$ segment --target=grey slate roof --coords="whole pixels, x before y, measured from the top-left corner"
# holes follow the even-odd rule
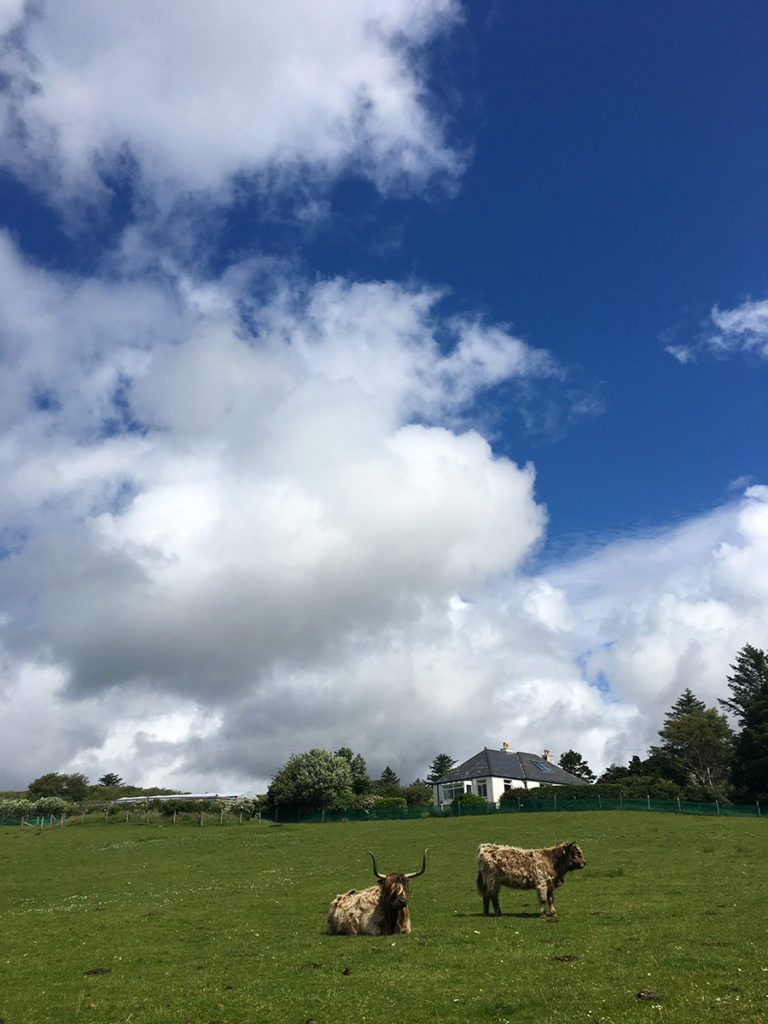
[[[543,755],[487,747],[447,773],[438,780],[437,784],[491,777],[525,780],[545,785],[563,785],[567,784],[586,785],[585,781],[565,771],[557,765],[546,762]],[[536,762],[547,765],[543,768],[538,766]]]

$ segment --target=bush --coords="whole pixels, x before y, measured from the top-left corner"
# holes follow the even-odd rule
[[[14,818],[31,817],[34,813],[34,802],[28,799],[4,799],[0,801],[0,818]]]
[[[60,816],[72,807],[62,797],[52,797],[48,796],[35,800],[26,799],[10,800],[6,799],[0,800],[0,818],[11,818],[16,819],[38,817]]]
[[[648,797],[652,799],[674,800],[682,796],[682,790],[676,783],[670,780],[652,776],[627,776],[616,782],[590,784],[584,785],[546,786],[530,789],[514,789],[506,792],[501,796],[501,801],[532,800],[558,800],[612,798],[642,799]]]
[[[713,787],[707,787],[690,784],[684,787],[681,794],[681,799],[690,802],[718,802],[721,804],[729,804],[732,802],[730,788],[727,784]]]
[[[407,808],[407,801],[405,797],[390,796],[380,798],[375,805],[377,809],[381,808],[382,809]]]
[[[252,818],[256,816],[260,809],[260,801],[258,796],[252,797],[242,797],[233,801],[229,807],[229,811],[236,815],[242,814],[247,817]]]
[[[61,815],[71,806],[65,799],[55,796],[44,797],[36,801],[34,805],[34,813],[42,816],[57,815]]]
[[[451,803],[451,809],[454,814],[460,814],[462,808],[466,807],[473,808],[477,808],[482,806],[487,807],[488,803],[486,798],[470,792],[455,795]]]
[[[416,780],[415,782],[403,788],[403,794],[407,801],[408,807],[425,807],[433,804],[433,791],[430,785],[420,780]]]
[[[599,797],[617,797],[628,794],[622,792],[622,783],[597,783],[590,785],[543,786],[530,789],[522,788],[515,788],[505,792],[501,797],[501,802],[536,799],[595,799]]]
[[[190,812],[199,814],[206,813],[220,812],[222,806],[220,802],[213,800],[187,799],[185,800],[170,800],[162,802],[159,806],[159,810],[164,816],[173,817],[174,813]],[[134,805],[139,806],[146,807],[146,805]]]

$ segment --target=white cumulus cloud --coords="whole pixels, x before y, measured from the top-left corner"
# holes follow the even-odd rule
[[[223,8],[201,0],[137,0],[129,4],[105,4],[97,0],[75,0],[66,4],[45,0],[34,4],[12,4],[3,11],[0,28],[14,31],[6,38],[4,68],[7,83],[0,112],[3,121],[7,164],[59,202],[99,187],[99,178],[134,174],[154,199],[171,200],[182,191],[219,193],[238,174],[253,174],[272,182],[305,174],[327,176],[349,167],[369,177],[381,190],[419,185],[437,173],[454,178],[461,161],[447,145],[441,125],[427,109],[419,52],[435,35],[453,26],[460,14],[456,0],[327,0],[285,0],[277,5],[231,0]]]

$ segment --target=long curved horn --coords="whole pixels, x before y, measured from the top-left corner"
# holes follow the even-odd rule
[[[408,873],[404,876],[409,879],[417,877],[421,875],[425,872],[426,868],[426,859],[427,849],[425,849],[423,856],[423,862],[421,870],[413,873]]]
[[[376,877],[383,880],[386,876],[378,871],[375,857],[373,853],[369,850],[368,850],[373,862],[373,870]]]

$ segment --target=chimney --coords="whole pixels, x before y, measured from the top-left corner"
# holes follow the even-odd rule
[[[503,750],[508,751],[509,749],[509,745],[507,742],[503,742],[503,746],[502,748]]]
[[[549,750],[545,748],[544,753],[544,759],[549,763],[554,763],[554,758]]]

